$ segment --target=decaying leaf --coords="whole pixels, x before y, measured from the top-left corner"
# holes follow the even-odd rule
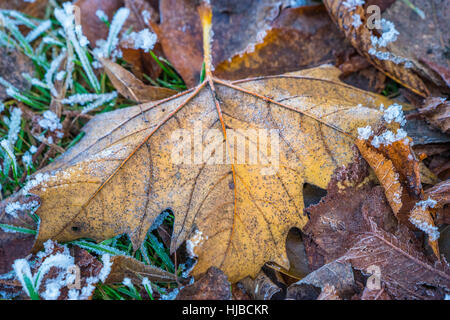
[[[182,288],[176,298],[176,300],[231,300],[231,286],[227,278],[221,270],[214,267],[211,267],[205,274],[201,275],[197,281],[190,285]]]
[[[211,71],[209,32],[212,18],[203,12],[205,53],[205,81],[193,89],[164,100],[98,115],[85,126],[86,135],[78,144],[33,177],[23,191],[39,195],[43,202],[38,211],[41,221],[36,249],[48,238],[63,241],[86,237],[101,240],[123,233],[129,234],[135,249],[139,247],[155,218],[165,209],[171,208],[175,215],[171,247],[172,253],[187,239],[191,254],[199,258],[192,275],[196,276],[215,266],[222,269],[232,283],[247,276],[256,276],[265,262],[271,261],[286,269],[290,268],[285,249],[285,236],[292,227],[301,229],[308,219],[303,210],[302,188],[305,182],[325,189],[335,169],[351,162],[353,155],[352,147],[357,128],[369,125],[376,127],[380,124],[382,115],[378,106],[393,104],[387,98],[351,87],[336,80],[337,70],[326,66],[301,73],[228,82],[214,77]],[[242,158],[248,146],[256,160]],[[239,146],[240,136],[249,144]],[[259,144],[254,139],[255,132],[260,135]],[[265,136],[267,143],[260,145]]]
[[[4,201],[0,202],[0,275],[10,271],[14,260],[27,257],[30,253],[36,238],[35,231],[37,223],[31,218],[30,214],[38,208],[40,202],[38,197],[34,196],[25,197],[19,194],[15,194]]]
[[[254,300],[271,300],[277,297],[282,293],[282,289],[278,286],[262,271],[261,271],[254,280],[249,277],[243,278],[245,279],[240,280],[239,284],[242,285],[245,291]]]
[[[226,79],[233,80],[254,76],[273,75],[294,71],[327,63],[335,63],[335,55],[351,48],[329,17],[324,5],[315,5],[283,9],[278,16],[270,25],[262,36],[262,39],[255,43],[245,51],[238,53],[226,60],[216,60],[215,74],[219,77]]]
[[[405,241],[401,241],[393,235],[384,231],[377,227],[375,222],[369,220],[370,230],[358,236],[354,245],[339,261],[346,261],[351,263],[354,268],[369,273],[368,268],[372,266],[377,266],[380,270],[381,282],[386,285],[386,289],[391,296],[397,299],[443,299],[445,292],[449,290],[450,286],[450,267],[445,260],[437,262],[433,265],[429,263],[425,256],[417,249]]]
[[[273,0],[253,1],[249,0],[229,1],[218,0],[211,3],[213,8],[213,33],[212,60],[217,76],[224,79],[233,80],[256,76],[276,75],[335,61],[335,53],[348,49],[349,45],[329,18],[323,5],[305,6],[294,8],[286,8],[293,3],[285,0]],[[196,1],[180,0],[162,1],[161,8],[161,24],[153,26],[161,42],[165,53],[190,88],[198,84],[203,60],[201,30],[201,25],[197,17]]]
[[[163,99],[176,94],[176,91],[166,88],[158,87],[147,85],[138,79],[130,72],[118,64],[106,59],[100,59],[103,65],[107,74],[113,85],[120,94],[126,98],[138,102],[143,103]]]
[[[8,10],[16,10],[24,13],[34,17],[41,18],[45,15],[45,9],[48,3],[48,0],[21,1],[11,0],[4,0],[0,2],[0,8]]]
[[[32,74],[34,69],[33,62],[26,56],[22,53],[16,50],[13,50],[4,46],[0,46],[0,54],[2,58],[0,61],[0,73],[3,79],[7,81],[11,85],[19,90],[28,90],[31,86],[30,82],[25,79],[22,75],[24,73]],[[10,97],[6,92],[8,86],[2,85],[0,88],[0,100],[3,101]]]
[[[325,287],[323,287],[321,292],[319,296],[318,295],[317,300],[341,300],[341,299],[337,293],[336,288],[333,286],[327,284]]]
[[[450,101],[444,98],[430,97],[425,100],[423,107],[419,109],[419,113],[433,126],[439,128],[442,132],[449,133],[450,131]]]
[[[367,287],[365,287],[362,294],[360,298],[360,300],[391,300],[390,296],[389,296],[384,288],[378,289],[380,290],[374,289],[372,290]]]
[[[386,197],[395,215],[397,215],[402,207],[402,203],[401,199],[403,192],[403,188],[399,179],[399,175],[391,160],[387,159],[383,154],[371,146],[364,140],[357,139],[355,143],[364,158],[369,164],[374,171],[384,189]]]
[[[392,52],[392,44],[387,42],[394,41],[393,31],[388,35],[392,37],[386,39],[387,45],[387,51],[384,44],[380,45],[371,43],[373,38],[379,35],[372,29],[369,28],[367,23],[371,14],[366,13],[365,8],[358,3],[354,5],[345,5],[345,0],[325,0],[324,3],[333,19],[344,33],[346,37],[359,52],[366,57],[368,61],[391,78],[418,94],[425,97],[429,95],[429,91],[423,81],[411,67],[412,63],[409,57],[399,56],[397,52]],[[406,39],[414,38],[415,34],[411,36],[401,35],[407,37]],[[390,29],[385,27],[386,34]],[[397,5],[403,1],[396,1]],[[355,21],[355,15],[359,16]],[[411,32],[415,32],[413,27]]]
[[[352,267],[349,263],[332,262],[325,265],[311,273],[301,280],[289,286],[287,290],[287,294],[286,298],[292,300],[306,300],[317,299],[321,293],[324,293],[324,289],[333,286],[337,294],[341,297],[348,297],[353,295],[355,282]]]
[[[176,281],[176,276],[173,274],[156,267],[148,265],[146,265],[139,261],[131,257],[127,256],[115,256],[111,257],[112,264],[111,271],[106,279],[104,283],[108,284],[115,283],[121,283],[125,277],[126,277],[137,283],[141,283],[143,277],[147,277],[150,281],[159,282],[172,282]]]
[[[335,168],[349,162],[352,157],[352,139],[340,132],[355,132],[357,127],[378,123],[380,116],[379,103],[389,103],[385,98],[372,94],[359,95],[360,91],[338,82],[318,78],[295,76],[279,76],[229,83],[215,78],[191,90],[154,104],[143,105],[96,116],[85,128],[86,135],[81,142],[40,173],[41,181],[30,191],[41,196],[43,203],[38,212],[42,220],[39,235],[40,242],[52,237],[61,240],[89,237],[100,240],[125,232],[130,235],[136,249],[155,217],[166,208],[172,208],[176,217],[172,242],[172,250],[178,247],[196,227],[201,238],[194,252],[200,257],[194,273],[199,275],[213,265],[220,267],[233,282],[248,275],[254,275],[266,261],[273,261],[284,267],[289,268],[283,242],[290,227],[302,228],[308,219],[303,214],[302,185],[306,182],[325,188]],[[234,130],[259,129],[279,131],[280,149],[279,169],[271,175],[260,174],[271,173],[271,164],[257,165],[235,164],[176,164],[171,159],[173,145],[183,147],[182,141],[173,141],[170,136],[180,128],[188,131],[214,129],[221,135],[222,125]],[[327,74],[327,67],[317,72]],[[213,84],[216,94],[211,96]],[[227,141],[232,146],[236,145],[234,141]],[[207,143],[199,142],[203,149]],[[357,107],[360,102],[367,107]]]

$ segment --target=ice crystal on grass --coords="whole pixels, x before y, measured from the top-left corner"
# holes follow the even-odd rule
[[[49,29],[50,29],[52,24],[50,20],[46,20],[40,24],[33,30],[28,33],[25,39],[29,42],[31,42],[35,40],[45,32]]]
[[[99,9],[99,10],[96,11],[96,15],[100,20],[104,22],[108,22],[109,18],[108,17],[104,11]]]
[[[63,9],[56,8],[54,12],[56,19],[60,22],[64,29],[65,35],[68,41],[70,41],[72,44],[91,85],[96,91],[100,91],[100,85],[92,69],[90,62],[88,58],[86,47],[87,41],[86,37],[82,35],[82,31],[80,26],[75,26],[74,6],[71,3],[67,2],[63,4]]]
[[[58,70],[63,60],[67,55],[66,53],[66,49],[64,48],[58,56],[54,59],[50,65],[50,66],[45,75],[45,80],[47,85],[50,89],[51,92],[53,96],[58,96],[58,93],[53,83],[53,79],[54,75]]]
[[[101,43],[101,51],[97,51],[97,54],[101,57],[106,58],[110,58],[111,54],[114,50],[119,42],[118,36],[125,22],[128,17],[130,12],[128,8],[123,7],[118,10],[114,16],[111,23],[109,33],[107,39],[104,43]]]

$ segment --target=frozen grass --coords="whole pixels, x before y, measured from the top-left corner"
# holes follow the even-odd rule
[[[60,17],[70,15],[70,8],[64,7],[54,8],[55,2],[51,1],[47,10],[47,15],[42,21],[18,12],[0,11],[0,19],[9,23],[0,25],[0,46],[6,46],[23,53],[33,61],[34,73],[22,75],[32,84],[31,90],[21,91],[1,79],[0,84],[8,89],[11,96],[0,104],[0,170],[0,200],[4,199],[25,186],[29,176],[52,161],[62,153],[73,146],[83,137],[82,128],[93,115],[136,104],[114,94],[115,90],[103,69],[94,69],[93,47],[88,45],[80,30],[71,25],[72,21],[67,24]],[[126,235],[106,240],[99,244],[88,239],[80,240],[68,244],[78,244],[99,258],[103,253],[132,255],[143,263],[153,265],[174,273],[175,266],[167,248],[162,242],[156,231],[152,231],[141,248],[133,254],[131,242]],[[181,78],[167,61],[156,56],[153,52],[149,50],[150,54],[163,71],[158,80],[144,74],[145,81],[153,85],[165,87],[181,91],[186,88]],[[111,286],[99,285],[94,294],[94,299],[140,299],[144,298],[136,290],[121,284]],[[84,103],[61,104],[60,110],[50,109],[53,99],[64,100],[73,96],[86,94],[99,95],[89,106]],[[144,279],[142,286],[148,294],[144,297],[153,299],[152,292],[166,293],[169,286],[161,287]],[[2,231],[36,234],[34,229],[0,224]],[[173,215],[165,215],[164,222],[170,229],[173,223]],[[116,62],[127,68],[130,66],[119,58]],[[37,223],[39,219],[37,215],[31,214]],[[69,129],[61,124],[69,122]],[[39,298],[36,293],[32,293],[33,298]],[[55,9],[60,21],[54,15]],[[63,85],[67,90],[60,90]],[[103,22],[109,26],[108,21]]]

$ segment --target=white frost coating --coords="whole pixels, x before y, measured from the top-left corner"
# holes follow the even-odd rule
[[[60,291],[60,290],[62,286],[58,281],[52,281],[47,284],[46,285],[46,290],[42,293],[42,297],[46,300],[57,300],[59,297],[61,292]]]
[[[98,276],[99,280],[103,282],[105,282],[111,271],[111,268],[113,263],[111,261],[110,256],[109,254],[106,254],[102,255],[103,268],[101,270]]]
[[[352,26],[356,28],[359,28],[362,24],[362,23],[360,15],[356,14],[353,14],[352,17],[353,21],[352,19]]]
[[[25,277],[27,277],[30,281],[34,281],[32,276],[30,267],[26,259],[18,259],[14,261],[13,265],[13,269],[24,290],[27,294],[30,297],[30,293],[25,282]]]
[[[43,113],[43,119],[39,120],[39,124],[43,129],[47,129],[53,132],[57,130],[61,130],[62,128],[62,123],[61,125],[60,120],[58,117],[55,113],[49,110],[48,110]]]
[[[99,10],[96,11],[96,15],[100,20],[104,22],[108,22],[109,20],[109,19],[105,12],[104,11],[99,9]]]
[[[406,120],[403,113],[403,109],[401,105],[395,103],[391,105],[384,111],[383,119],[388,123],[390,123],[394,121],[398,123],[402,126],[406,124]]]
[[[367,140],[373,135],[373,131],[370,125],[365,127],[361,127],[357,129],[358,133],[358,139],[363,140]]]
[[[123,7],[118,10],[114,16],[111,23],[109,33],[106,42],[104,43],[103,50],[101,56],[105,58],[109,58],[112,52],[119,42],[118,36],[125,22],[129,15],[130,11],[128,8]]]
[[[200,244],[204,239],[201,231],[197,229],[192,237],[186,241],[186,249],[188,253],[191,258],[197,257],[194,252],[194,248]]]
[[[354,9],[358,6],[361,6],[365,4],[365,1],[363,0],[347,0],[343,2],[344,7],[346,7],[348,11],[350,11]]]
[[[174,300],[177,296],[179,294],[180,288],[177,288],[175,289],[166,295],[161,295],[161,300]]]
[[[28,181],[24,187],[22,189],[23,194],[25,195],[29,194],[30,190],[38,186],[39,185],[43,184],[51,178],[51,177],[49,174],[45,173],[37,173],[32,180]]]
[[[381,37],[379,38],[375,36],[371,36],[371,41],[373,46],[376,47],[386,47],[389,43],[394,42],[396,41],[399,34],[399,32],[395,29],[395,25],[391,22],[385,19],[381,19],[380,24],[381,22]]]
[[[69,255],[57,253],[46,258],[42,264],[34,277],[33,282],[36,283],[36,289],[38,290],[41,284],[42,280],[45,275],[52,267],[56,267],[64,270],[65,273],[67,273],[67,269],[74,264],[74,258]]]
[[[125,41],[131,41],[134,45],[133,44],[134,49],[142,49],[146,52],[149,52],[149,50],[153,49],[154,45],[156,44],[157,38],[156,34],[152,32],[147,28],[137,32],[133,32],[126,36],[124,38]]]
[[[381,144],[386,146],[391,144],[394,142],[399,141],[406,138],[407,134],[403,129],[398,129],[396,134],[395,135],[392,131],[388,130],[384,132],[379,136],[374,136],[371,143],[375,148],[379,148]]]
[[[437,227],[429,224],[424,221],[419,220],[413,217],[410,217],[409,219],[411,223],[415,225],[416,227],[424,232],[428,235],[430,240],[433,241],[438,240],[440,236],[440,234]]]
[[[110,101],[114,99],[118,96],[117,92],[110,92],[112,93],[103,94],[98,100],[87,106],[83,108],[82,113],[83,114],[85,114],[97,108]]]
[[[31,42],[38,38],[41,34],[47,31],[51,26],[51,22],[50,20],[46,20],[39,25],[33,30],[28,33],[25,39],[27,40],[25,41]]]
[[[64,48],[61,52],[56,58],[50,65],[50,67],[46,73],[44,77],[47,85],[50,89],[53,96],[58,96],[58,93],[53,83],[53,78],[63,60],[66,56],[66,49]]]
[[[13,216],[14,218],[18,218],[17,212],[29,211],[30,213],[34,213],[37,209],[39,207],[39,203],[36,201],[30,201],[32,202],[22,204],[19,202],[13,202],[8,204],[5,209],[6,214]]]
[[[123,284],[124,285],[130,288],[134,287],[133,286],[131,279],[127,277],[125,277],[122,282]]]
[[[420,206],[422,210],[426,210],[428,208],[434,208],[436,206],[437,202],[436,200],[429,198],[426,200],[424,200],[416,203],[417,208],[418,207]]]

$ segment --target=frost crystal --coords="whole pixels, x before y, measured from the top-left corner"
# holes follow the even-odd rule
[[[129,15],[130,11],[128,8],[120,8],[116,13],[113,18],[111,23],[109,32],[108,37],[105,43],[103,44],[102,49],[103,52],[99,56],[105,58],[110,58],[112,52],[115,48],[119,42],[118,36],[125,22]]]
[[[139,32],[133,32],[126,36],[124,38],[125,41],[130,41],[134,43],[133,47],[136,49],[142,49],[146,52],[147,52],[153,48],[157,40],[157,38],[156,34],[151,32],[147,27],[146,29],[144,29]]]
[[[194,252],[194,248],[200,244],[204,239],[201,231],[197,229],[191,239],[188,239],[186,242],[186,249],[190,257],[192,258],[196,257],[195,253]]]
[[[23,203],[17,202],[13,202],[8,204],[5,209],[5,212],[15,218],[18,218],[17,212],[22,212],[26,211],[30,213],[34,213],[37,209],[39,207],[39,203],[36,201],[32,201],[32,202],[21,204]]]
[[[396,41],[399,34],[399,32],[395,29],[395,25],[391,22],[385,19],[381,19],[381,37],[379,38],[375,36],[371,36],[371,41],[373,46],[376,47],[386,47],[388,43]]]
[[[361,6],[365,4],[365,1],[363,0],[347,0],[343,2],[343,5],[350,11],[354,9],[358,6]]]
[[[46,20],[39,25],[33,30],[29,32],[25,39],[27,40],[25,41],[31,42],[38,38],[41,34],[47,31],[51,26],[51,22],[50,20]]]
[[[385,110],[384,111],[383,119],[388,123],[391,123],[393,120],[403,126],[406,122],[406,120],[404,116],[402,106],[396,103],[394,103]]]
[[[39,124],[43,129],[47,129],[53,132],[57,130],[61,130],[62,129],[62,125],[57,115],[53,112],[49,110],[46,110],[43,115],[43,119],[39,120]]]
[[[127,277],[126,276],[123,280],[122,284],[123,282],[123,286],[124,285],[128,287],[133,287],[133,285],[131,279]]]
[[[411,223],[415,225],[416,227],[424,232],[429,236],[429,240],[434,241],[439,239],[440,235],[440,234],[437,227],[429,224],[424,221],[422,221],[413,217],[410,217],[409,219]]]
[[[356,14],[353,14],[352,19],[353,17],[352,25],[353,27],[358,28],[362,25],[362,23],[360,15]]]
[[[379,148],[381,144],[386,146],[391,144],[394,142],[399,141],[405,138],[407,135],[406,131],[402,129],[398,129],[396,134],[395,135],[392,131],[388,130],[384,132],[379,136],[374,136],[371,143],[375,148]]]
[[[426,210],[428,208],[434,208],[437,203],[438,202],[433,199],[429,198],[427,200],[421,201],[416,203],[416,206],[419,206],[423,209],[421,210]]]
[[[373,134],[373,130],[372,130],[371,126],[367,126],[365,127],[361,127],[357,129],[358,133],[358,139],[362,140],[366,140],[370,138]]]
[[[103,282],[105,282],[107,278],[111,271],[111,268],[113,263],[111,261],[110,256],[109,254],[105,254],[103,255],[102,256],[103,267],[101,270],[98,276],[99,280]]]
[[[96,11],[96,15],[100,20],[104,22],[108,22],[109,18],[108,17],[104,11],[99,9],[99,10]]]

